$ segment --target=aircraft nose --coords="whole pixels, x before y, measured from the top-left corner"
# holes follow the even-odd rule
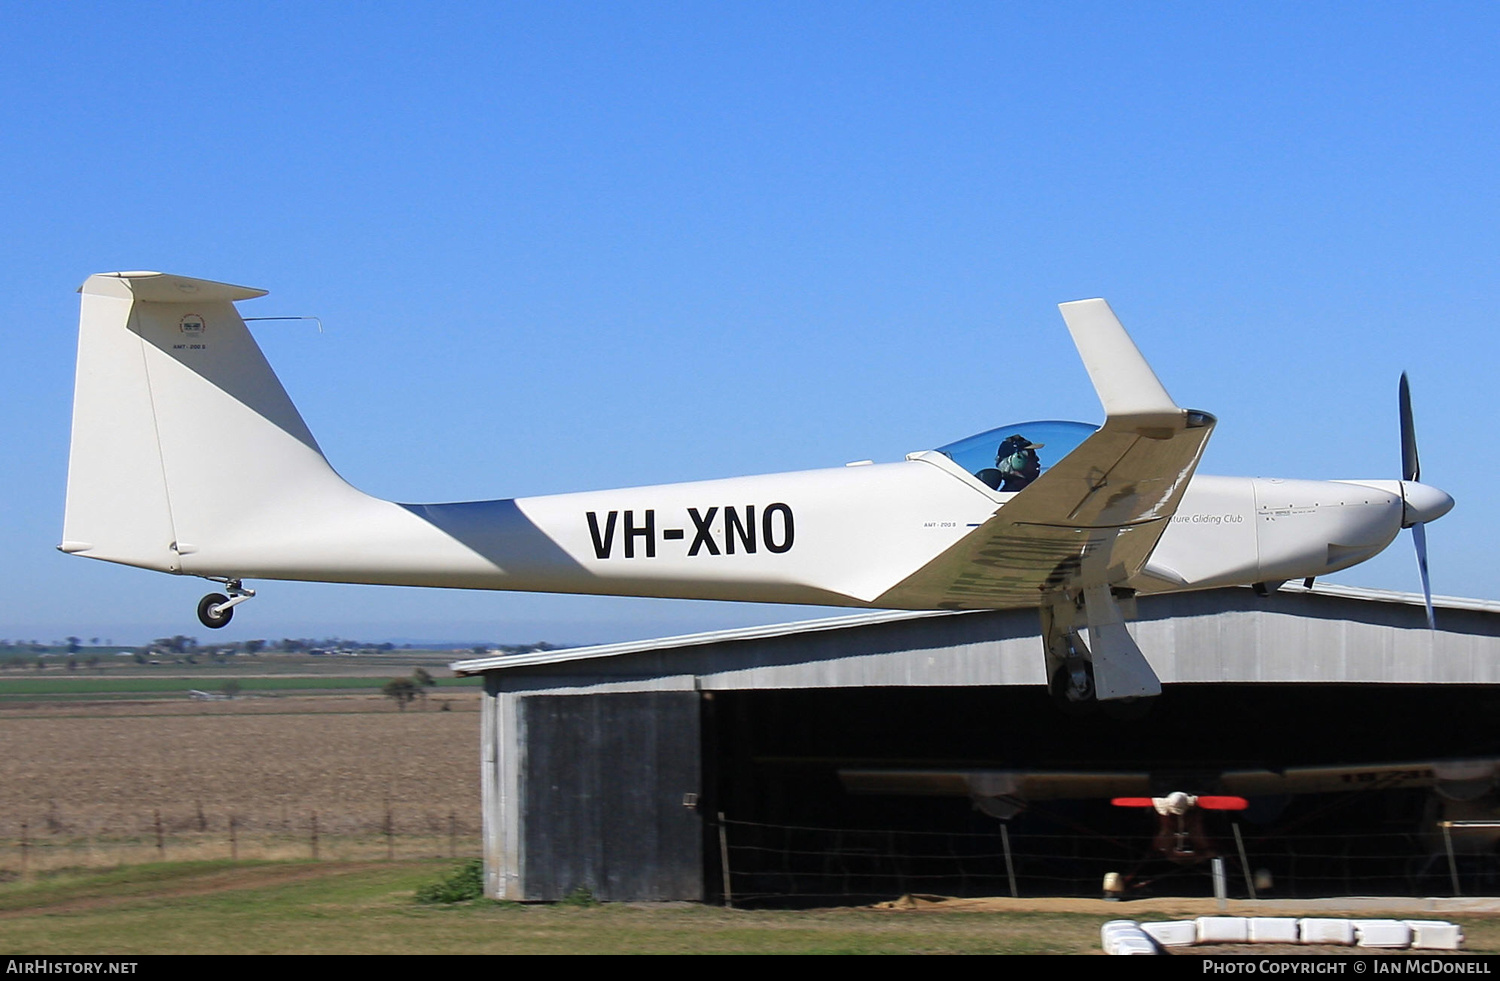
[[[1440,489],[1414,481],[1402,481],[1401,486],[1404,503],[1403,519],[1402,526],[1407,527],[1435,520],[1449,512],[1455,503],[1452,497]]]

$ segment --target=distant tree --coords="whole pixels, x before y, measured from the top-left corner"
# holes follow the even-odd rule
[[[418,694],[420,688],[409,678],[397,678],[389,681],[382,687],[382,694],[395,701],[400,711],[404,711],[406,707]]]
[[[221,693],[231,699],[237,696],[241,689],[239,682],[232,678],[225,681],[221,687]]]
[[[68,671],[76,671],[78,668],[78,663],[76,657],[69,656],[66,662],[66,667]]]
[[[69,654],[77,654],[82,648],[81,638],[74,636],[70,636],[66,638],[67,642],[66,651]]]
[[[422,699],[424,708],[426,704],[427,689],[435,686],[436,682],[430,674],[425,669],[418,667],[413,672],[411,680],[416,690],[417,695]]]
[[[257,639],[244,642],[243,647],[246,653],[253,655],[258,654],[266,645],[266,641]]]

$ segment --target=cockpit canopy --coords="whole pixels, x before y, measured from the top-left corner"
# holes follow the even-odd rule
[[[1098,426],[1077,422],[1051,420],[1018,423],[989,430],[937,448],[965,470],[996,489],[1018,490],[1065,456],[1098,430]],[[1035,462],[1031,473],[1021,476],[1018,468],[1005,462],[1017,452],[1034,454]],[[997,481],[1001,477],[1007,478],[1003,485]]]

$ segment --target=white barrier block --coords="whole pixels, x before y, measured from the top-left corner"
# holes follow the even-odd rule
[[[1155,955],[1158,950],[1136,921],[1122,920],[1108,921],[1101,926],[1101,942],[1105,953],[1112,955]]]
[[[1248,941],[1248,925],[1246,917],[1198,917],[1196,921],[1199,944],[1243,943]]]
[[[1292,917],[1249,917],[1249,940],[1253,943],[1295,944],[1299,942],[1300,936],[1297,919]]]
[[[1140,929],[1162,946],[1172,947],[1179,946],[1189,946],[1197,943],[1197,925],[1195,920],[1179,920],[1142,923]]]
[[[1412,930],[1412,949],[1421,949],[1456,950],[1460,949],[1464,938],[1460,926],[1446,921],[1406,920],[1405,922]]]
[[[1411,944],[1412,929],[1403,921],[1388,919],[1352,919],[1358,941],[1358,946],[1365,947],[1392,948],[1406,948]]]
[[[1353,923],[1346,919],[1322,918],[1303,918],[1298,921],[1301,943],[1306,944],[1335,945],[1353,945],[1356,939]]]

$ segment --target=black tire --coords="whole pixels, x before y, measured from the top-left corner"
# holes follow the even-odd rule
[[[197,608],[197,614],[200,621],[204,626],[213,629],[219,629],[227,625],[233,617],[233,608],[225,609],[216,615],[210,610],[213,606],[227,603],[229,598],[222,594],[212,593],[204,596],[200,601]]]
[[[1089,681],[1088,698],[1081,700],[1074,700],[1068,697],[1067,691],[1070,683],[1069,671],[1065,665],[1059,666],[1052,676],[1051,694],[1054,701],[1063,713],[1072,717],[1079,717],[1092,714],[1098,710],[1101,704],[1094,698],[1093,687],[1093,672],[1091,664],[1085,666]]]

